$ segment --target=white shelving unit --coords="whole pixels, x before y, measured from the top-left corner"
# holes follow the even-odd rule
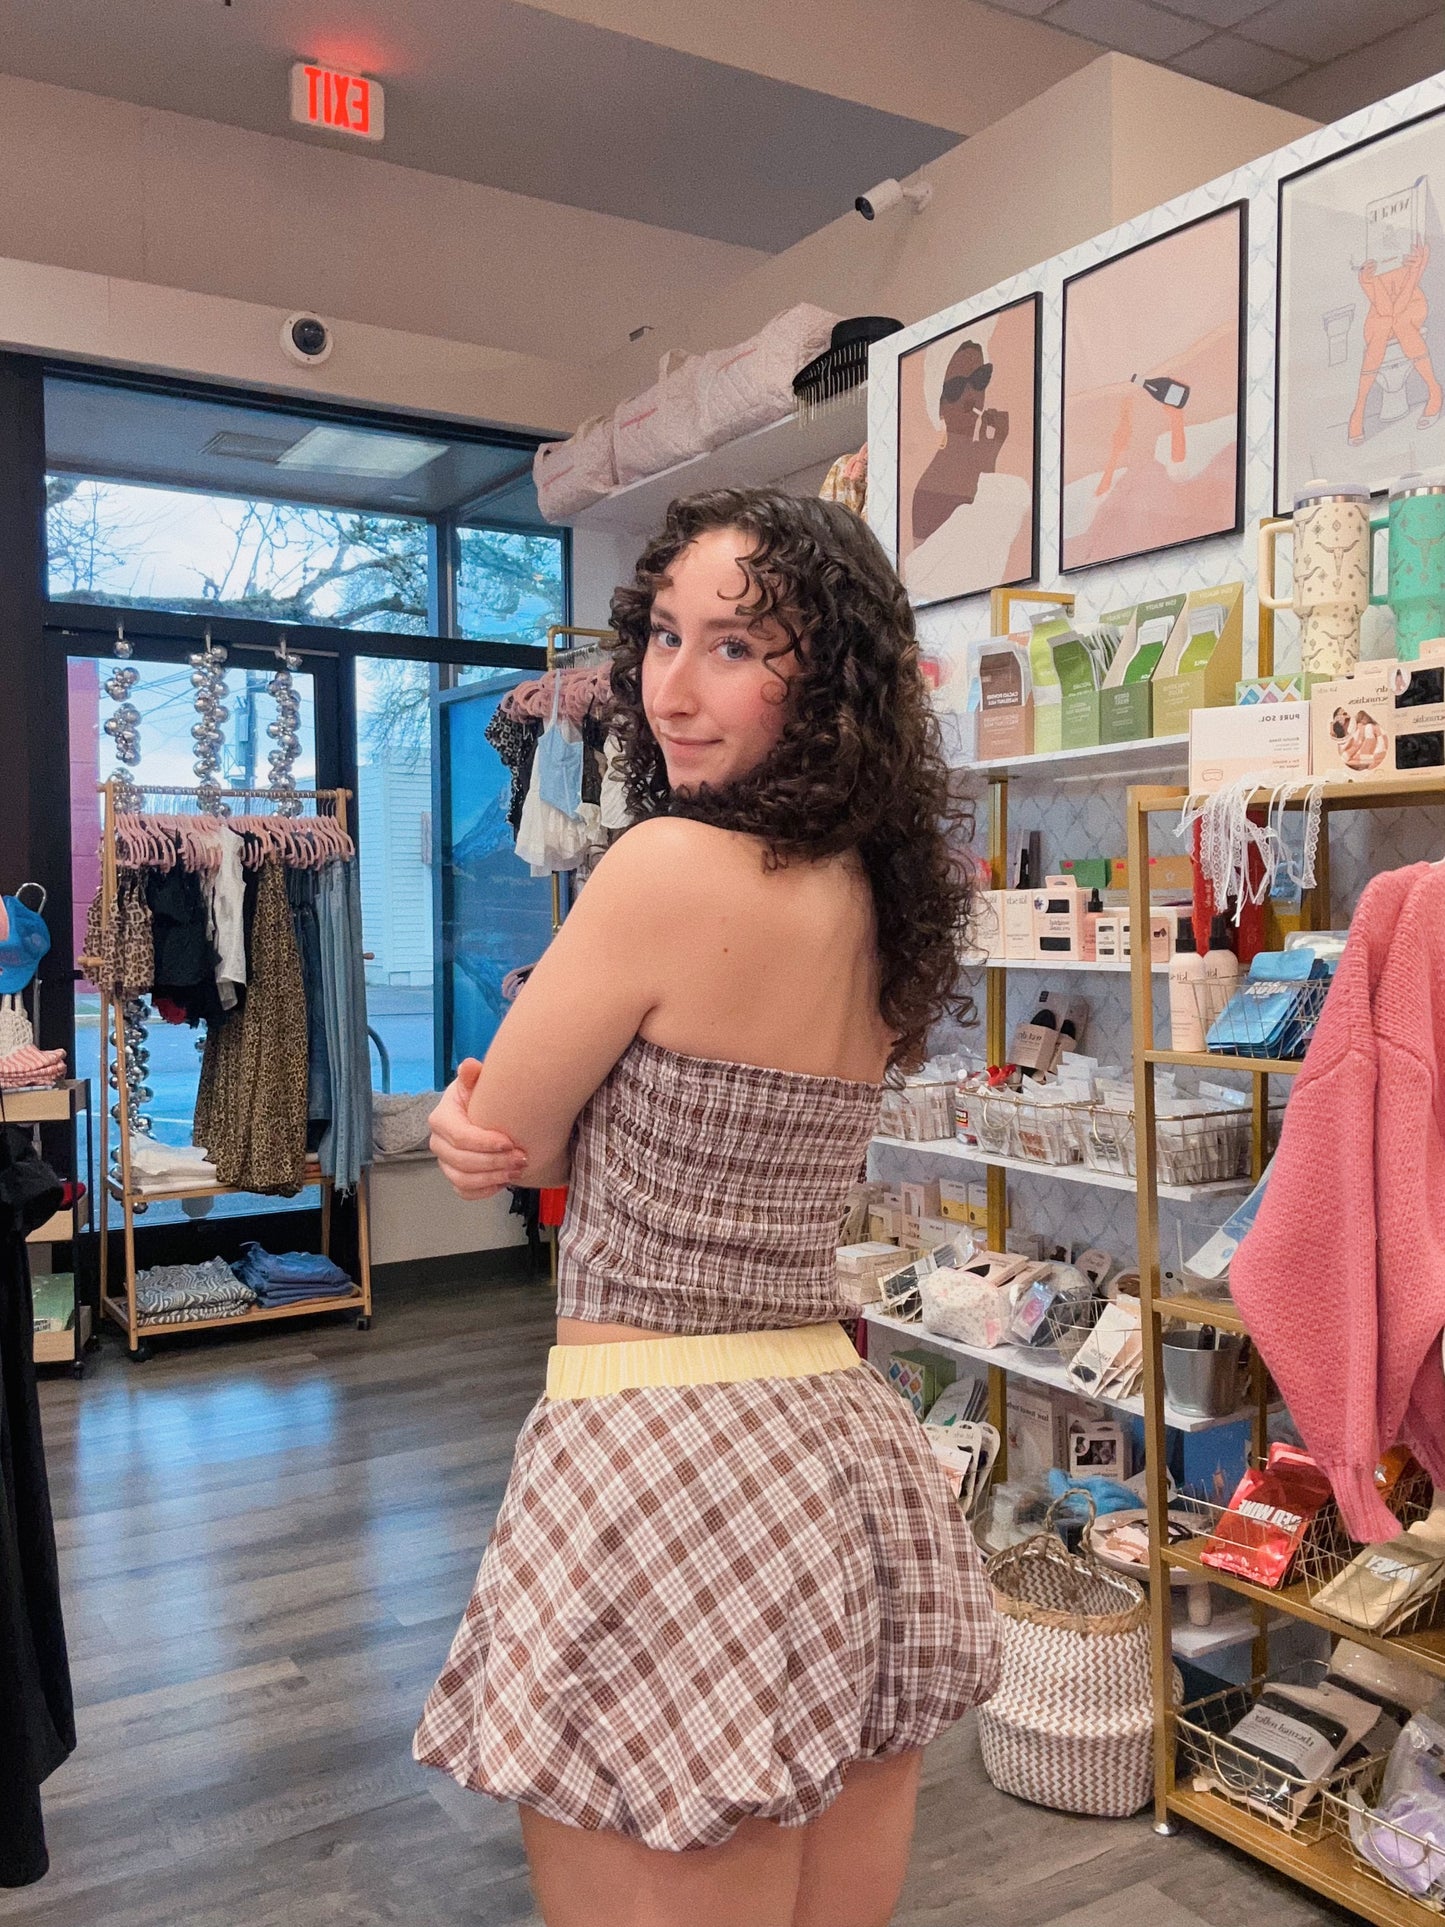
[[[1083,1393],[1070,1379],[1062,1359],[1050,1352],[1010,1344],[991,1348],[966,1345],[926,1330],[921,1324],[904,1322],[870,1308],[863,1313],[868,1324],[915,1344],[922,1344],[958,1357],[1085,1398],[1137,1418],[1144,1415],[1143,1397],[1101,1398],[1092,1393]],[[1165,1424],[1184,1433],[1204,1433],[1252,1416],[1252,1406],[1216,1419],[1188,1414],[1166,1405]]]
[[[925,1153],[951,1161],[983,1166],[1102,1189],[1134,1193],[1137,1188],[1134,1178],[1099,1171],[1085,1165],[1055,1165],[988,1152],[952,1139],[920,1141],[881,1135],[872,1138],[873,1147],[912,1153]],[[1252,1188],[1249,1180],[1234,1180],[1190,1186],[1158,1185],[1158,1197],[1180,1203],[1196,1203],[1242,1196]]]
[[[1047,972],[1055,971],[1080,974],[1114,974],[1127,976],[1131,969],[1130,961],[1101,963],[1089,961],[1031,958],[1027,959],[981,959],[967,966],[971,968],[1013,972],[1017,970]],[[1169,965],[1154,962],[1151,966],[1152,975],[1167,976]]]
[[[613,491],[572,519],[573,530],[646,531],[658,525],[668,505],[676,497],[716,488],[761,486],[830,463],[840,455],[858,448],[867,438],[866,382],[849,398],[806,420],[794,415],[667,469]]]
[[[968,766],[970,772],[986,778],[1022,779],[1031,776],[1052,777],[1057,783],[1100,776],[1127,777],[1159,770],[1179,771],[1188,761],[1188,734],[1146,738],[1121,743],[1039,753],[1016,758],[980,761]]]

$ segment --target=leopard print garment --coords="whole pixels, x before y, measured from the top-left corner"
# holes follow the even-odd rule
[[[109,925],[102,924],[101,906],[103,890],[98,889],[87,911],[86,956],[98,961],[97,987],[121,1003],[151,992],[155,968],[152,920],[139,870],[120,867],[117,876],[117,892]]]
[[[209,1026],[195,1114],[194,1142],[206,1149],[223,1184],[257,1193],[294,1195],[305,1183],[308,1074],[307,1035],[303,979],[281,864],[268,857],[260,877],[251,940],[251,977],[244,1006]]]

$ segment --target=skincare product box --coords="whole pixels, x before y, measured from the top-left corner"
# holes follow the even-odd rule
[[[938,724],[944,757],[950,769],[970,766],[978,758],[977,733],[980,694],[977,667],[977,656],[981,643],[932,641],[920,647],[919,669],[928,690]]]
[[[1028,755],[1034,748],[1031,662],[1028,648],[1013,637],[992,638],[979,649],[977,673],[978,700],[977,759],[985,762]]]
[[[970,920],[961,950],[961,961],[973,965],[1001,959],[1003,955],[1003,891],[987,889],[974,891]]]
[[[957,1224],[970,1224],[968,1198],[969,1187],[965,1182],[949,1180],[939,1180],[939,1214],[947,1221]]]
[[[1100,963],[1122,964],[1130,959],[1130,914],[1126,912],[1105,913],[1098,917],[1095,925],[1096,961]]]
[[[1311,769],[1311,710],[1302,704],[1286,703],[1246,707],[1196,708],[1188,714],[1190,791],[1211,792],[1252,773],[1277,782],[1307,779]]]
[[[1186,734],[1192,710],[1230,705],[1243,671],[1243,586],[1238,582],[1216,588],[1189,592],[1153,676],[1152,732],[1156,737]]]
[[[1093,747],[1100,743],[1100,690],[1118,645],[1119,631],[1103,627],[1086,632],[1071,631],[1053,639],[1052,652],[1060,687],[1062,749]]]
[[[1062,695],[1051,647],[1054,638],[1072,632],[1069,619],[1055,614],[1033,622],[1028,646],[1033,702],[1033,747],[1035,753],[1055,752],[1062,748]]]
[[[926,1180],[907,1180],[900,1183],[900,1202],[904,1213],[913,1217],[938,1216],[940,1204],[940,1188],[938,1179]]]
[[[988,1195],[986,1182],[976,1181],[968,1184],[968,1200],[969,1222],[974,1229],[986,1229],[988,1220]]]
[[[1109,744],[1146,738],[1152,734],[1153,712],[1152,699],[1153,679],[1187,600],[1182,593],[1138,604],[1135,608],[1106,614],[1103,622],[1120,627],[1121,641],[1105,678],[1100,701],[1100,741]]]
[[[1010,890],[1002,893],[1003,901],[1002,917],[1003,925],[1002,958],[1006,960],[1017,961],[1034,958],[1037,954],[1035,946],[1033,913],[1034,893],[1029,890]]]

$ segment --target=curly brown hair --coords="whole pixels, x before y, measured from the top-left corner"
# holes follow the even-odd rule
[[[715,491],[672,502],[663,529],[642,552],[632,584],[616,590],[611,607],[615,644],[612,678],[629,800],[635,817],[672,814],[761,838],[772,866],[857,849],[872,891],[881,969],[880,1010],[896,1039],[889,1064],[907,1071],[923,1061],[929,1029],[943,1014],[969,1015],[968,1001],[958,995],[959,950],[971,906],[971,885],[961,853],[972,830],[972,811],[942,756],[937,724],[919,668],[913,608],[878,540],[853,511],[835,502],[760,489]],[[754,594],[739,610],[750,622],[771,617],[784,629],[800,662],[788,691],[781,738],[761,764],[724,788],[673,793],[642,703],[642,663],[650,638],[652,601],[678,555],[701,534],[735,528],[753,540],[742,566]]]

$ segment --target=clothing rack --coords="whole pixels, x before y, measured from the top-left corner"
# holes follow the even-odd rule
[[[246,1195],[241,1187],[216,1182],[140,1189],[133,1183],[124,1006],[101,981],[99,1201],[99,1265],[101,1313],[125,1331],[130,1354],[137,1362],[150,1356],[149,1335],[249,1325],[328,1312],[355,1313],[358,1331],[370,1328],[372,1313],[368,1170],[362,1166],[357,1186],[359,1284],[348,1293],[300,1300],[284,1306],[252,1306],[237,1315],[189,1320],[182,1324],[146,1321],[137,1311],[136,1296],[135,1223],[137,1205],[225,1195]],[[331,814],[345,834],[350,790],[237,788],[220,792],[221,808],[237,797],[280,805],[297,799],[314,801],[316,815]],[[117,782],[114,778],[97,786],[104,800],[101,853],[102,927],[114,911],[118,886],[117,816]],[[322,1254],[329,1256],[335,1185],[314,1156],[307,1156],[304,1183],[320,1188],[320,1238]],[[110,1295],[108,1235],[112,1202],[120,1205],[124,1255],[124,1297]],[[109,1165],[110,1071],[113,1063],[119,1112],[119,1184],[112,1181]],[[193,786],[130,784],[130,795],[153,799],[216,797]],[[98,959],[80,958],[80,965],[99,968]],[[278,816],[278,822],[305,820]]]
[[[565,625],[551,625],[546,632],[546,664],[549,672],[561,666],[580,667],[590,660],[602,658],[605,644],[616,641],[616,632],[611,629],[598,629]],[[554,870],[551,876],[552,924],[554,936],[560,928],[563,916],[562,876]],[[582,645],[572,642],[559,649],[557,640],[562,637],[587,639]]]

